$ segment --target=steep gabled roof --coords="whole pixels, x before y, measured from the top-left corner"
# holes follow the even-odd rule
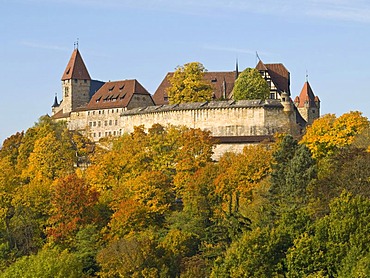
[[[318,97],[314,95],[313,91],[308,81],[306,81],[303,87],[299,96],[300,97],[296,97],[294,102],[296,103],[296,106],[300,108],[305,106],[305,103],[308,103],[310,107],[317,107],[316,102],[319,102],[319,98]]]
[[[127,107],[131,99],[134,94],[143,95],[150,95],[148,91],[135,79],[133,80],[127,80],[107,82],[93,95],[90,101],[84,109],[95,109],[118,108],[122,108]]]
[[[73,52],[61,79],[62,81],[71,79],[86,80],[91,80],[91,78],[85,65],[81,55],[78,49],[75,49]]]
[[[289,72],[283,64],[279,63],[269,64],[265,64],[260,60],[256,66],[256,69],[260,71],[267,71],[269,74],[273,82],[277,88],[280,92],[285,92],[290,93],[290,74]]]
[[[229,98],[235,83],[236,71],[231,71],[229,72],[205,72],[203,79],[213,86],[213,90],[215,100],[216,99],[222,99],[226,94],[226,98]],[[169,72],[165,77],[153,95],[153,99],[156,105],[161,105],[168,104],[168,96],[166,90],[171,86],[169,80],[173,76],[174,72]]]

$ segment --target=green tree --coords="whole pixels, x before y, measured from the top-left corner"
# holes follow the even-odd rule
[[[82,266],[81,262],[72,254],[67,251],[68,250],[61,251],[54,249],[45,249],[34,255],[22,257],[0,274],[0,278],[11,278],[15,277],[32,278],[36,277],[45,278],[57,277],[62,278],[66,277],[75,278],[83,277]]]
[[[309,185],[317,176],[317,169],[316,162],[312,157],[310,152],[305,145],[298,145],[296,141],[290,135],[286,135],[279,144],[278,142],[279,147],[273,154],[274,160],[272,164],[271,185],[269,195],[270,204],[272,207],[268,210],[275,215],[270,216],[279,218],[283,213],[296,210],[305,206],[308,202],[307,193],[307,189]]]
[[[330,277],[366,277],[365,273],[369,273],[369,267],[365,265],[369,260],[369,249],[370,237],[369,239],[370,226],[369,221],[370,203],[369,199],[362,196],[354,196],[347,192],[343,192],[340,197],[333,199],[330,204],[330,210],[329,214],[313,223],[310,229],[305,232],[295,240],[294,245],[287,253],[287,261],[288,273],[287,277],[305,277],[310,274],[321,273]]]
[[[241,73],[235,83],[233,91],[233,96],[235,100],[252,99],[260,99],[264,100],[269,97],[270,89],[266,81],[262,77],[258,70],[251,68],[247,68]]]
[[[177,68],[173,75],[169,80],[171,85],[167,90],[168,95],[170,104],[184,103],[191,102],[201,102],[208,101],[212,100],[212,94],[213,90],[211,84],[207,83],[203,78],[205,70],[204,66],[198,62],[192,62]]]

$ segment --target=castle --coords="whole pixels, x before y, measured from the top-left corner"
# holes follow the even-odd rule
[[[306,81],[299,95],[292,101],[290,94],[290,74],[283,64],[265,64],[259,60],[256,68],[269,85],[270,89],[270,98],[266,100],[251,100],[233,101],[232,96],[232,91],[239,74],[237,63],[235,71],[227,72],[206,72],[203,78],[213,86],[213,101],[201,103],[168,104],[168,98],[166,90],[170,85],[169,79],[174,73],[168,73],[157,89],[153,96],[136,80],[127,80],[103,82],[92,79],[77,47],[73,52],[62,77],[62,101],[59,103],[56,95],[52,109],[52,119],[67,121],[69,130],[76,130],[85,134],[95,141],[108,136],[119,136],[127,132],[132,132],[135,126],[143,125],[146,129],[157,123],[164,125],[183,125],[193,128],[198,128],[211,131],[212,136],[217,139],[216,156],[226,151],[240,151],[245,145],[272,139],[273,134],[277,132],[300,133],[305,126],[311,123],[320,116],[320,100],[314,94],[308,81]]]

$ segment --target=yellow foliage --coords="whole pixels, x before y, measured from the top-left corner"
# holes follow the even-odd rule
[[[328,114],[314,121],[312,125],[308,127],[305,134],[300,143],[306,144],[312,153],[314,158],[321,158],[335,153],[339,149],[352,144],[358,134],[359,134],[364,130],[369,127],[369,122],[367,118],[363,116],[361,112],[356,111],[344,114],[338,118],[333,114]]]

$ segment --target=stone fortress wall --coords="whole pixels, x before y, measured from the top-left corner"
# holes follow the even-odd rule
[[[154,124],[184,126],[191,128],[197,128],[210,131],[213,137],[223,140],[226,138],[233,138],[232,142],[220,142],[216,145],[214,158],[216,159],[227,151],[241,151],[243,147],[252,143],[258,143],[269,137],[271,137],[277,132],[284,132],[293,133],[296,126],[291,124],[295,122],[296,116],[294,110],[289,109],[290,102],[286,107],[281,100],[275,100],[269,99],[264,101],[258,100],[228,101],[214,101],[210,102],[141,107],[128,110],[124,108],[81,111],[72,112],[68,120],[68,129],[81,131],[87,135],[94,141],[98,142],[101,138],[109,136],[119,136],[125,133],[129,133],[133,131],[135,126],[139,126],[143,125],[146,130]]]

